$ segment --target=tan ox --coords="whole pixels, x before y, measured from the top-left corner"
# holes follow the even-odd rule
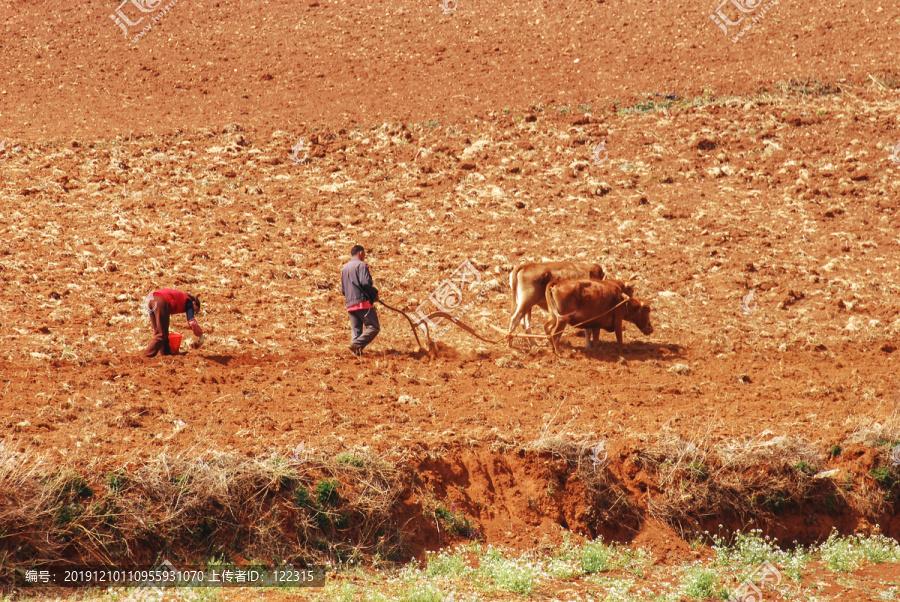
[[[546,286],[546,302],[551,316],[543,328],[550,339],[554,351],[558,356],[557,340],[567,325],[585,329],[586,351],[590,351],[592,346],[599,343],[599,329],[615,333],[620,348],[623,343],[623,321],[633,322],[645,336],[652,334],[653,328],[650,319],[651,307],[639,299],[632,298],[633,288],[624,282],[613,280],[599,281],[586,279],[553,281]]]
[[[545,292],[547,284],[554,280],[586,278],[600,280],[604,278],[603,268],[597,263],[561,261],[543,263],[527,262],[515,268],[510,275],[510,283],[514,312],[510,322],[509,332],[510,334],[516,329],[523,318],[526,331],[531,328],[531,310],[536,305],[547,311]]]

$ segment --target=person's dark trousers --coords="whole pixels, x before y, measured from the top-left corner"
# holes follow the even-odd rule
[[[376,309],[373,307],[368,309],[364,309],[348,312],[350,317],[352,340],[352,344],[361,349],[366,346],[374,340],[380,331],[380,326]]]
[[[164,355],[172,355],[168,336],[169,332],[170,312],[168,304],[163,297],[155,295],[148,305],[151,310],[150,317],[151,325],[154,330],[154,336],[147,348],[143,353],[143,357],[155,357],[160,351]]]

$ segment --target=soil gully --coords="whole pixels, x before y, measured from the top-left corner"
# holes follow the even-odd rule
[[[239,561],[250,558],[278,562],[402,562],[457,543],[475,540],[516,550],[531,550],[559,542],[568,534],[647,548],[660,563],[677,563],[703,552],[690,544],[707,532],[727,538],[736,531],[757,528],[785,543],[808,544],[826,539],[831,532],[900,534],[894,491],[900,481],[886,446],[853,442],[825,457],[801,440],[782,436],[752,446],[719,444],[712,449],[665,432],[654,440],[620,439],[588,444],[550,435],[526,447],[495,442],[490,445],[430,445],[422,443],[392,460],[361,450],[296,450],[290,457],[221,453],[160,455],[144,461],[46,463],[27,454],[4,452],[0,459],[0,583],[14,579],[21,567],[68,561],[77,563],[153,562],[163,557],[186,564],[202,563],[213,557]]]
[[[623,444],[612,446],[605,461],[602,454],[577,456],[574,448],[551,443],[549,451],[525,450],[501,452],[485,448],[459,449],[421,461],[416,469],[421,478],[418,503],[427,509],[437,504],[456,516],[469,518],[474,535],[488,542],[520,549],[532,548],[541,541],[559,541],[565,532],[649,548],[662,563],[691,556],[689,541],[707,532],[728,537],[732,532],[757,528],[784,543],[810,544],[826,539],[830,533],[881,532],[892,537],[900,536],[900,523],[889,491],[882,490],[868,474],[879,462],[877,451],[859,446],[844,451],[844,459],[830,459],[824,470],[839,471],[823,479],[777,462],[752,466],[743,465],[699,467],[693,460],[680,475],[678,469],[664,477],[652,467],[653,453]],[[456,539],[447,531],[459,531],[458,518],[417,524],[410,549],[413,555],[442,547]]]

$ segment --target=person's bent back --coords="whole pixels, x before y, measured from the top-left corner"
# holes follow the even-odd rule
[[[200,311],[200,302],[198,298],[175,289],[160,289],[153,292],[148,302],[148,309],[152,328],[154,329],[154,336],[147,348],[142,354],[146,357],[154,357],[160,352],[164,355],[172,355],[169,340],[169,328],[170,316],[174,314],[185,313],[193,334],[198,337],[197,346],[201,346],[205,339],[202,329],[195,317],[195,313]]]

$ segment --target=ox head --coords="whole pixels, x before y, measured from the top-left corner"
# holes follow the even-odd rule
[[[650,320],[650,315],[651,309],[648,304],[638,299],[632,298],[627,301],[627,310],[625,319],[635,324],[644,335],[649,336],[654,330]]]

